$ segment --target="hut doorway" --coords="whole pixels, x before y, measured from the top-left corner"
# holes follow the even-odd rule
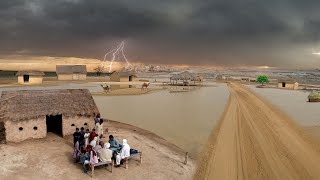
[[[0,144],[3,143],[5,143],[6,138],[5,134],[6,135],[5,131],[4,122],[0,122]]]
[[[132,81],[132,76],[129,76],[129,81]]]
[[[62,115],[50,116],[47,115],[46,118],[47,132],[52,132],[60,136],[62,136]]]
[[[24,82],[29,82],[29,75],[23,75],[23,78]]]
[[[286,87],[286,83],[284,82],[282,82],[282,87]]]

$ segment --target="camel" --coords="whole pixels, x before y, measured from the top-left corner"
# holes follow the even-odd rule
[[[107,93],[111,91],[109,90],[111,90],[109,86],[107,85],[104,87],[102,84],[101,86]]]
[[[141,89],[142,91],[145,87],[146,90],[150,84],[151,83],[143,83]]]

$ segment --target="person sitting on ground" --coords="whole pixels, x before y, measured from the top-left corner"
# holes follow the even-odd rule
[[[75,163],[79,161],[79,159],[81,152],[80,150],[79,141],[77,141],[74,146],[73,158]]]
[[[117,151],[119,148],[120,147],[118,142],[116,138],[112,137],[114,136],[112,135],[109,136],[109,141],[108,141],[110,144],[110,149],[114,151]]]
[[[80,137],[81,133],[80,135],[79,128],[76,128],[76,132],[73,133],[74,141],[73,139],[74,143],[74,147],[76,143],[78,140],[79,142]]]
[[[87,129],[85,134],[84,135],[85,142],[85,146],[86,148],[88,144],[89,146],[89,138],[90,134],[89,129]]]
[[[91,142],[97,135],[94,128],[93,130],[92,128],[92,132],[90,134],[89,138],[89,142]]]
[[[103,138],[103,119],[99,119],[101,120],[97,123],[96,122],[95,128],[96,132],[101,140],[102,136]]]
[[[90,143],[90,145],[93,147],[91,148],[95,148],[97,144],[98,139],[97,135]]]
[[[103,162],[106,162],[111,161],[112,155],[113,154],[112,150],[108,149],[110,148],[110,143],[105,143],[103,147],[103,148],[98,151],[97,151],[99,159]]]
[[[98,113],[94,119],[95,122],[93,123],[95,124],[100,122],[100,113]]]
[[[117,154],[116,157],[116,166],[119,167],[121,162],[122,161],[127,158],[130,157],[130,147],[127,143],[127,140],[125,139],[123,139],[122,147],[120,151],[121,152]]]

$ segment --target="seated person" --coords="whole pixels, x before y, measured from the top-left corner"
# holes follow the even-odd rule
[[[119,150],[120,146],[116,138],[112,137],[114,136],[112,135],[109,136],[110,149],[114,151],[115,151]]]
[[[89,160],[85,160],[83,166],[85,174],[86,172],[87,174],[88,168],[89,170],[88,166],[98,163],[98,158],[96,153],[93,149],[91,145],[88,145],[87,150],[88,148],[88,153],[90,157],[89,156]]]
[[[101,149],[102,149],[102,147],[99,142],[98,146],[97,144],[93,149],[97,152]]]
[[[90,143],[90,144],[93,148],[97,145],[98,137],[97,136],[95,137],[94,138]]]
[[[127,140],[125,139],[123,139],[123,142],[122,147],[120,151],[121,152],[117,154],[116,157],[116,167],[119,167],[122,160],[126,158],[130,157],[130,147],[127,143]]]
[[[83,165],[84,172],[87,173],[88,170],[86,166],[85,162],[89,162],[90,158],[90,156],[88,152],[84,150],[81,151],[80,159],[79,163]]]
[[[98,155],[98,156],[102,162],[112,161],[111,160],[113,151],[112,153],[112,150],[108,149],[110,148],[110,143],[105,143],[103,148],[97,151]]]

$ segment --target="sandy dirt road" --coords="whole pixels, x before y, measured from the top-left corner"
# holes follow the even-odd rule
[[[219,180],[226,179],[230,180],[235,179],[277,179],[281,180],[292,179],[320,179],[320,153],[317,145],[307,138],[303,133],[293,122],[289,117],[275,108],[263,99],[255,94],[245,87],[239,84],[229,84],[230,96],[228,104],[218,126],[213,131],[210,136],[207,144],[199,160],[198,167],[193,179],[215,179]]]

